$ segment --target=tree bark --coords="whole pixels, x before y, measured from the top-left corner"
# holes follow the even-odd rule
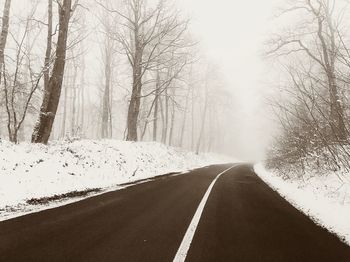
[[[109,105],[108,103],[109,107],[108,106],[109,113],[109,138],[113,138],[113,119],[112,115],[113,109],[113,85],[111,81],[109,96],[110,100],[109,98]]]
[[[191,149],[193,152],[194,148],[194,142],[195,144],[194,136],[195,122],[194,115],[195,111],[194,104],[195,104],[194,97],[194,88],[192,88],[191,97]]]
[[[168,88],[166,88],[164,92],[165,98],[164,96],[165,101],[164,112],[164,122],[162,132],[162,136],[161,141],[164,145],[166,143],[167,139],[168,132],[169,114],[169,103]]]
[[[134,56],[133,54],[132,69],[133,72],[132,77],[132,91],[128,110],[127,121],[127,135],[126,139],[129,141],[138,141],[138,127],[137,129],[140,106],[142,82],[142,73],[143,47],[139,25],[140,15],[140,7],[141,3],[135,0],[134,5],[133,21],[134,20],[133,40]]]
[[[52,48],[52,23],[53,25],[52,18],[53,0],[48,0],[48,22],[47,41],[46,51],[45,55],[44,68],[43,75],[44,73],[44,89],[45,91],[48,87],[50,75],[50,64]]]
[[[85,59],[84,62],[81,74],[81,94],[80,92],[81,100],[81,118],[80,123],[82,132],[84,132],[85,112]]]
[[[155,94],[154,107],[153,124],[153,141],[157,141],[157,137],[158,121],[158,113],[159,105],[160,87],[159,89],[160,82],[160,78],[159,71],[157,71],[156,87]]]
[[[68,90],[68,79],[69,78],[65,77],[64,92],[64,96],[63,113],[62,119],[61,134],[61,138],[64,138],[66,134],[66,126],[67,108]]]
[[[183,141],[185,130],[187,118],[188,110],[189,99],[190,91],[192,89],[188,88],[188,92],[187,92],[185,105],[183,117],[181,132],[180,134],[179,145],[181,148],[183,145]]]
[[[338,92],[335,73],[335,53],[336,51],[334,31],[331,18],[328,15],[327,23],[329,28],[330,36],[330,49],[327,45],[325,38],[323,34],[323,19],[318,15],[318,30],[317,34],[321,44],[324,63],[324,67],[327,78],[329,90],[330,98],[330,116],[331,122],[333,126],[332,128],[335,132],[335,140],[346,140],[347,135],[344,120],[344,114],[343,109]]]
[[[76,66],[74,62],[74,67],[73,80],[71,88],[72,94],[72,100],[71,107],[72,105],[71,120],[71,136],[74,137],[75,137],[77,129],[76,126],[76,114],[77,92],[77,86],[76,82],[78,71],[78,69],[77,64]]]
[[[173,135],[175,123],[175,101],[173,101],[172,104],[172,110],[171,121],[169,134],[168,143],[169,146],[172,146],[173,139]]]
[[[109,126],[110,116],[110,93],[111,73],[111,56],[110,52],[109,52],[106,47],[105,54],[105,85],[102,102],[102,114],[101,133],[101,137],[104,138],[110,138]]]
[[[134,59],[132,67],[133,71],[133,77],[132,92],[128,110],[127,123],[127,141],[137,141],[138,139],[137,129],[139,112],[140,110],[140,103],[141,97],[140,97],[142,85],[142,55],[143,49],[140,37],[139,32],[138,24],[135,24],[134,35],[134,44],[135,52]],[[139,17],[136,13],[134,17]]]
[[[39,118],[35,126],[34,131],[32,135],[32,143],[42,143],[47,144],[51,133],[57,110],[61,93],[62,82],[64,73],[66,54],[69,23],[71,11],[71,0],[64,0],[62,4],[59,8],[59,29],[56,52],[56,55],[51,77],[50,76],[49,82],[47,87],[44,91],[44,95],[42,104],[40,109]]]
[[[9,25],[9,16],[10,12],[11,0],[6,0],[4,6],[3,14],[2,19],[2,26],[0,38],[0,84],[1,82],[1,76],[3,71],[4,59],[4,52],[5,50],[8,33]]]
[[[196,153],[198,154],[200,150],[201,143],[203,138],[205,126],[207,114],[208,102],[208,83],[206,83],[205,92],[205,100],[203,114],[202,118],[202,122],[200,132],[197,143],[196,149]]]

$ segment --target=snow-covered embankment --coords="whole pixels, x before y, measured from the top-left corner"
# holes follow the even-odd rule
[[[340,174],[336,175],[335,173],[321,176],[318,174],[309,174],[304,180],[298,179],[290,179],[286,180],[274,173],[267,171],[262,164],[257,164],[254,168],[256,173],[267,183],[294,206],[309,216],[318,224],[326,228],[330,231],[336,234],[347,243],[350,244],[350,182],[347,178],[343,176],[343,180],[339,179]]]
[[[211,155],[199,155],[176,148],[168,147],[158,143],[130,142],[111,140],[96,141],[86,140],[71,142],[55,142],[48,146],[26,143],[18,145],[14,145],[6,141],[0,141],[0,220],[26,213],[62,204],[62,202],[55,201],[39,207],[30,204],[36,201],[30,201],[45,198],[55,198],[55,196],[69,196],[68,192],[77,192],[79,196],[81,192],[98,189],[102,191],[118,189],[118,185],[152,177],[172,172],[183,172],[187,170],[211,164],[230,161],[219,156]],[[80,198],[74,198],[64,202],[75,201]]]

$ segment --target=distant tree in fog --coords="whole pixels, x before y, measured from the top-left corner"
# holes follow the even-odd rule
[[[141,102],[143,82],[143,78],[147,72],[157,67],[157,63],[161,58],[170,53],[172,48],[182,45],[183,36],[187,29],[188,22],[180,19],[178,12],[169,10],[165,0],[161,0],[153,7],[149,5],[143,0],[127,0],[125,3],[125,11],[113,10],[104,7],[111,12],[118,15],[122,21],[120,32],[117,32],[115,37],[121,44],[130,64],[132,71],[132,81],[131,96],[128,109],[127,124],[127,140],[138,141],[138,125]]]
[[[116,50],[114,35],[116,28],[117,18],[111,15],[108,11],[111,5],[107,0],[102,4],[108,9],[104,9],[99,20],[101,21],[102,27],[103,37],[103,41],[101,45],[101,50],[103,67],[103,71],[104,81],[102,90],[102,98],[101,135],[102,138],[111,138],[113,133],[112,120],[112,90],[113,92],[112,83],[112,75],[113,69]]]
[[[7,128],[9,140],[16,143],[18,142],[18,136],[20,132],[28,111],[33,111],[33,106],[32,102],[34,95],[38,88],[45,69],[44,67],[37,68],[36,64],[37,60],[33,54],[33,49],[38,42],[37,39],[42,29],[38,25],[39,21],[35,21],[34,16],[38,5],[33,5],[26,18],[20,24],[21,29],[16,33],[10,33],[10,40],[15,44],[14,52],[9,52],[7,55],[8,59],[2,61],[2,77],[3,81],[2,82],[4,94],[4,104],[7,121]]]

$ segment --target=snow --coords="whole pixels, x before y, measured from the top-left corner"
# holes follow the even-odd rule
[[[233,161],[225,157],[212,154],[198,155],[194,153],[152,142],[131,142],[112,140],[95,141],[91,140],[83,140],[71,142],[64,141],[52,143],[48,146],[37,144],[24,143],[16,145],[9,142],[0,140],[0,220],[60,205],[81,199],[77,198],[53,203],[43,206],[31,206],[26,201],[33,198],[40,198],[63,194],[74,191],[82,191],[90,189],[101,188],[103,192],[120,188],[119,185],[173,172],[182,172],[199,167]]]
[[[324,175],[314,174],[311,172],[303,179],[284,179],[276,174],[265,169],[261,163],[254,166],[255,171],[261,178],[294,206],[301,211],[313,219],[313,221],[339,236],[342,240],[350,245],[350,181],[340,174],[333,173]],[[342,182],[338,177],[342,177]]]

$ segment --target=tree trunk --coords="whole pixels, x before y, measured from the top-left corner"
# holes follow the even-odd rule
[[[110,89],[109,84],[107,79],[106,82],[103,98],[102,109],[102,113],[101,132],[101,137],[104,138],[109,138],[109,97],[109,93]]]
[[[187,113],[189,101],[190,90],[192,89],[188,88],[188,92],[187,92],[185,105],[183,118],[181,131],[180,136],[179,145],[181,148],[183,144],[183,140],[185,131],[187,117]]]
[[[108,106],[109,105],[108,109],[109,115],[109,138],[113,138],[113,123],[112,119],[113,120],[112,116],[113,104],[113,84],[111,84],[110,89],[109,95],[110,97],[109,102]]]
[[[72,107],[71,124],[71,135],[73,138],[76,134],[76,113],[77,87],[76,81],[78,70],[77,66],[75,64],[74,66],[74,71],[73,80],[72,87],[71,85],[73,95],[72,98]]]
[[[18,135],[18,131],[15,127],[14,130],[9,133],[9,138],[10,142],[17,144],[18,142],[18,137],[17,133]]]
[[[139,112],[140,110],[140,103],[141,97],[140,97],[142,85],[142,56],[143,50],[139,33],[139,28],[135,25],[134,34],[134,42],[135,52],[134,59],[132,67],[133,71],[133,77],[132,92],[128,110],[127,123],[127,138],[125,138],[129,141],[137,141],[138,139],[137,129]]]
[[[214,144],[215,136],[213,136],[213,129],[218,127],[219,126],[215,125],[215,113],[217,113],[217,111],[211,106],[209,109],[209,124],[210,122],[208,129],[208,137],[207,135],[208,141],[207,152],[210,152],[212,149],[212,145]]]
[[[138,139],[137,129],[139,112],[140,108],[140,87],[136,82],[133,86],[131,98],[128,111],[127,124],[127,140],[130,141],[137,141]]]
[[[66,134],[66,126],[67,108],[68,90],[68,80],[67,76],[65,79],[64,90],[64,95],[63,112],[62,120],[61,133],[61,138],[64,138]]]
[[[85,113],[85,81],[85,61],[84,64],[82,71],[81,80],[81,118],[80,123],[82,132],[84,132],[85,128],[84,130]],[[84,136],[84,133],[83,134]]]
[[[194,90],[192,87],[191,98],[191,149],[193,152],[194,148],[194,130],[195,126],[194,111]]]
[[[153,141],[157,141],[157,136],[158,122],[158,118],[159,100],[160,91],[159,84],[160,86],[160,81],[159,70],[157,73],[156,88],[154,104],[154,108],[153,125]]]
[[[109,50],[105,50],[105,79],[105,86],[103,95],[102,108],[101,138],[110,138],[109,133],[109,125],[110,115],[109,117],[110,109],[110,93],[111,73],[111,66]]]
[[[164,139],[163,136],[164,135],[163,128],[165,124],[164,106],[163,101],[163,97],[161,96],[159,96],[158,99],[159,106],[161,118],[162,128],[162,133],[161,142]]]
[[[200,150],[201,143],[203,138],[205,126],[207,114],[208,102],[208,83],[206,83],[205,92],[205,100],[203,114],[202,118],[202,122],[200,132],[197,143],[196,149],[196,153],[198,154]]]
[[[4,58],[4,54],[7,38],[8,34],[9,22],[9,16],[10,12],[11,0],[6,0],[4,6],[3,14],[2,19],[2,26],[0,38],[0,84],[1,82],[1,77],[3,70]]]
[[[77,119],[76,124],[77,122],[77,128],[79,132],[79,136],[83,136],[84,128],[84,98],[85,78],[85,66],[86,66],[84,57],[83,56],[81,63],[80,70],[81,68],[78,92],[78,108]]]
[[[143,141],[144,137],[148,127],[148,125],[150,121],[148,121],[149,117],[151,116],[152,112],[154,113],[153,107],[155,106],[155,98],[154,98],[148,112],[146,116],[146,120],[141,134],[141,141]]]
[[[172,146],[173,136],[174,127],[175,123],[175,103],[173,100],[172,105],[172,110],[171,121],[169,134],[168,145],[171,146]]]
[[[165,98],[164,96],[165,102],[164,111],[165,109],[164,118],[164,123],[162,131],[162,137],[161,141],[164,145],[166,143],[167,139],[168,130],[169,116],[169,101],[168,92],[168,88],[166,88],[164,92]]]
[[[42,143],[47,144],[51,133],[58,106],[61,93],[62,82],[64,73],[67,43],[68,31],[70,17],[71,11],[71,0],[64,0],[62,5],[59,8],[59,29],[56,52],[56,55],[51,77],[50,77],[48,86],[44,91],[44,95],[42,104],[40,109],[39,118],[35,126],[34,131],[32,135],[32,143]]]
[[[52,47],[52,23],[53,25],[52,18],[53,0],[48,0],[48,22],[47,41],[46,51],[45,55],[44,68],[43,75],[44,73],[44,89],[45,91],[48,87],[50,75],[50,63]]]
[[[327,78],[330,97],[330,114],[331,126],[332,132],[335,137],[335,140],[342,141],[346,140],[347,135],[346,130],[344,119],[344,113],[341,101],[338,92],[338,87],[336,82],[335,69],[335,55],[336,51],[334,31],[332,20],[328,13],[327,19],[330,35],[330,40],[331,44],[330,49],[327,45],[327,43],[323,34],[323,26],[324,20],[320,17],[318,17],[318,31],[317,35],[321,43],[323,57],[324,63],[324,67]]]

